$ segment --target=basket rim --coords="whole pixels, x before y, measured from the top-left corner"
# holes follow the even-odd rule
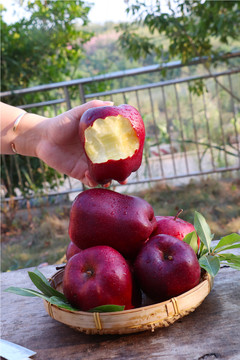
[[[153,310],[161,305],[164,306],[169,303],[171,303],[174,299],[179,300],[190,294],[192,294],[197,291],[204,286],[207,281],[210,287],[209,292],[211,291],[213,284],[213,278],[208,272],[204,271],[201,277],[200,283],[193,288],[175,297],[173,297],[165,301],[152,304],[121,311],[111,312],[93,312],[78,310],[72,310],[61,308],[54,304],[49,303],[47,300],[43,299],[44,303],[48,304],[52,307],[56,308],[67,313],[87,315],[92,316],[97,313],[101,314],[101,317],[115,316],[119,316],[125,314],[136,313],[141,312],[145,310]],[[53,288],[56,288],[55,278],[63,273],[64,273],[64,269],[60,269],[49,278],[50,283]],[[58,286],[62,281],[57,284]]]

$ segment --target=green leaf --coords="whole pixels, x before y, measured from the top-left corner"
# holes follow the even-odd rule
[[[125,307],[126,306],[115,305],[109,304],[111,305],[103,305],[90,309],[89,312],[114,312],[123,311]]]
[[[218,257],[217,256],[207,255],[203,255],[199,260],[200,267],[204,269],[214,278],[220,269],[220,261]]]
[[[215,248],[213,249],[215,254],[218,254],[223,251],[234,249],[240,248],[240,244],[235,244],[231,245],[228,245],[228,246],[217,249],[217,251],[215,251]]]
[[[192,232],[188,234],[184,237],[183,241],[189,244],[193,249],[196,254],[198,251],[198,244],[197,239],[198,239],[197,235],[195,231]]]
[[[6,289],[3,291],[13,293],[17,295],[33,297],[39,297],[49,302],[50,303],[55,305],[61,308],[67,309],[73,311],[78,311],[80,310],[73,307],[66,301],[56,296],[52,296],[50,297],[46,296],[43,294],[31,289],[25,288],[14,287],[10,287]]]
[[[66,309],[72,311],[79,311],[79,309],[72,307],[68,302],[63,300],[58,297],[54,296],[52,296],[49,300],[50,303],[57,306],[57,307]]]
[[[218,243],[214,249],[214,252],[217,253],[221,251],[223,251],[235,248],[240,248],[240,235],[236,233],[234,233],[221,238],[221,239]]]
[[[240,270],[240,255],[236,255],[227,253],[223,253],[218,255],[219,258],[221,263],[227,263],[227,265],[235,269]]]
[[[36,287],[45,295],[49,297],[54,296],[56,296],[64,300],[65,300],[65,296],[52,287],[51,286],[48,281],[44,276],[44,275],[37,270],[36,271],[36,268],[34,272],[28,272],[30,278]],[[41,275],[38,274],[40,273]]]
[[[44,283],[49,286],[50,284],[48,280],[44,275],[44,274],[40,272],[37,268],[35,268],[34,273],[41,278]]]
[[[207,249],[203,244],[202,242],[200,248],[199,258],[203,256],[204,255],[208,254],[208,250]]]
[[[39,297],[44,299],[48,301],[49,301],[49,297],[34,290],[26,288],[14,287],[10,287],[6,289],[3,291],[8,292],[23,296],[35,297]]]
[[[240,271],[240,265],[233,263],[228,262],[228,264],[227,265],[232,268]]]
[[[209,253],[210,251],[210,245],[213,237],[211,233],[210,229],[205,219],[201,214],[196,211],[195,210],[194,222],[194,226],[197,233],[201,241],[205,246],[207,249]]]

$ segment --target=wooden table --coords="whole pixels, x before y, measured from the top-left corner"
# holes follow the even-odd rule
[[[40,360],[96,360],[100,359],[135,360],[157,359],[178,360],[210,360],[214,359],[233,360],[240,360],[240,272],[229,268],[222,268],[215,278],[213,289],[201,305],[194,312],[178,321],[169,327],[158,329],[153,332],[144,332],[128,335],[86,335],[78,332],[54,320],[45,312],[42,300],[38,298],[24,297],[4,292],[2,290],[10,286],[29,287],[34,288],[27,274],[28,269],[20,270],[1,274],[1,296],[2,338],[26,347],[37,352],[34,359]],[[47,266],[40,269],[48,278],[56,271],[54,266]]]

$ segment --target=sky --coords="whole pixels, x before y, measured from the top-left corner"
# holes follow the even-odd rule
[[[96,23],[103,23],[107,21],[111,21],[116,22],[125,21],[127,20],[127,16],[125,10],[127,6],[124,0],[94,0],[90,1],[95,4],[94,5],[91,10],[89,14],[89,18],[91,22]]]
[[[126,15],[125,10],[127,6],[124,0],[88,0],[88,2],[94,4],[91,9],[89,14],[89,18],[91,22],[101,24],[107,21],[111,21],[115,22],[126,21],[127,19]],[[20,8],[11,0],[0,0],[0,4],[1,2],[7,10],[3,17],[7,23],[12,23],[16,21],[20,18],[24,16],[24,11]],[[61,1],[63,0],[58,0]]]

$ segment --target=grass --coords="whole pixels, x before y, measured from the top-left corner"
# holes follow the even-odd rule
[[[240,180],[223,181],[207,180],[197,183],[193,182],[188,185],[179,187],[159,186],[142,194],[142,197],[149,202],[150,202],[154,209],[155,215],[175,215],[180,208],[184,210],[180,217],[192,223],[194,218],[194,211],[196,210],[202,214],[206,219],[212,231],[215,235],[215,240],[227,234],[234,232],[240,232]]]
[[[47,206],[44,208],[34,209],[34,215],[30,221],[26,217],[25,211],[19,211],[10,229],[2,234],[2,241],[1,245],[2,249],[1,270],[2,271],[14,270],[27,267],[48,264],[54,264],[60,262],[65,254],[67,246],[69,242],[68,231],[68,220],[70,207],[70,203],[62,209],[55,206]]]
[[[7,227],[3,215],[3,220],[1,226],[2,231],[1,244],[2,250],[1,271],[9,271],[44,264],[54,264],[62,262],[69,242],[68,231],[69,214],[71,203],[65,203],[60,206],[45,206],[38,209],[18,210],[15,215],[10,227]],[[234,232],[240,232],[240,179],[218,181],[213,179],[199,182],[193,182],[186,186],[175,187],[164,185],[159,185],[149,190],[136,194],[136,195],[145,199],[153,206],[155,215],[175,215],[179,209],[183,208],[182,218],[192,223],[195,209],[204,215],[212,231],[215,235],[215,239]]]

